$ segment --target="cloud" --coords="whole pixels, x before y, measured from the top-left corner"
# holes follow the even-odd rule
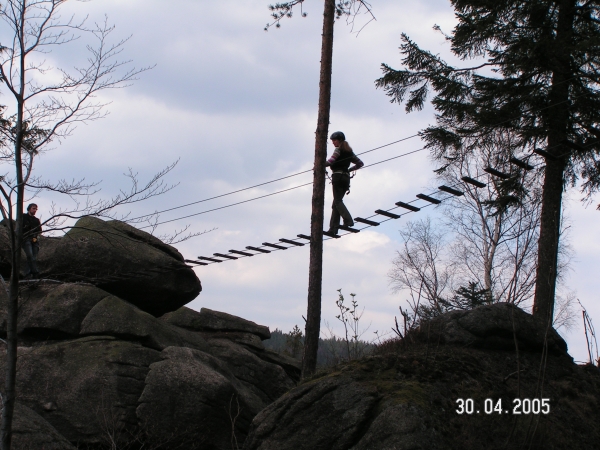
[[[135,67],[157,66],[141,75],[131,88],[102,93],[100,100],[112,101],[107,119],[79,126],[73,135],[40,159],[36,170],[47,178],[83,178],[103,181],[101,195],[108,196],[127,186],[122,174],[131,166],[145,180],[174,160],[180,161],[167,180],[180,185],[167,194],[129,208],[133,216],[193,202],[312,168],[317,111],[322,2],[305,1],[308,17],[284,20],[281,29],[262,30],[269,19],[266,0],[204,2],[181,0],[175,3],[156,0],[104,0],[100,2],[70,2],[66,13],[90,14],[90,22],[104,20],[105,12],[116,25],[115,38],[131,36],[121,56],[124,60],[133,59]],[[456,21],[448,1],[404,2],[385,0],[373,5],[377,19],[356,35],[342,20],[336,24],[330,130],[343,130],[357,153],[415,134],[434,121],[432,107],[407,115],[374,86],[383,62],[400,68],[400,33],[405,32],[423,47],[457,64],[441,34],[431,29],[437,23],[448,32]],[[205,290],[190,306],[221,310],[288,331],[296,324],[303,328],[308,280],[308,246],[195,269]],[[337,288],[347,294],[356,293],[359,304],[365,307],[364,323],[372,322],[372,330],[388,330],[403,296],[390,294],[386,275],[399,244],[397,231],[413,214],[358,234],[324,244],[323,319],[334,323]],[[191,231],[217,230],[177,246],[187,258],[229,251],[310,232],[311,186],[160,226],[159,233],[170,232],[189,223]],[[370,216],[376,208],[391,209],[396,201],[411,201],[431,183],[434,167],[425,151],[360,170],[352,182],[351,194],[347,198],[348,207],[355,216]],[[573,205],[573,244],[578,257],[571,280],[594,317],[600,318],[597,299],[598,211]],[[311,181],[311,173],[162,214],[163,221],[242,201]],[[423,147],[418,137],[360,156],[367,165]],[[54,65],[71,67],[86,56],[78,42],[48,55]],[[573,352],[583,360],[585,348],[579,338],[569,337]],[[69,201],[48,196],[36,199],[44,215],[50,200]],[[325,219],[329,220],[331,193],[327,185]],[[428,208],[419,217],[437,212]]]

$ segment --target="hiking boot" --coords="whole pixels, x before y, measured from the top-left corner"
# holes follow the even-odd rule
[[[327,231],[323,231],[323,235],[334,238],[339,238],[338,231],[337,229],[331,229],[331,228]]]

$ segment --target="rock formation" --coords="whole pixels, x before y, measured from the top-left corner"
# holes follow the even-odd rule
[[[597,367],[574,365],[562,337],[513,305],[499,304],[445,314],[425,323],[401,341],[391,341],[379,347],[373,356],[328,369],[296,386],[300,373],[299,362],[265,349],[263,341],[271,336],[268,328],[232,315],[203,308],[198,312],[183,306],[200,292],[200,282],[176,250],[145,233],[118,222],[84,218],[64,238],[43,239],[39,265],[47,279],[21,282],[18,325],[17,401],[14,425],[14,450],[102,450],[106,449],[189,450],[272,450],[531,449],[596,449],[600,440],[600,372]],[[0,274],[7,270],[6,237],[0,226]],[[6,292],[0,288],[0,335],[5,335]],[[0,373],[5,370],[5,348],[0,346]],[[547,398],[547,415],[540,411]]]
[[[263,410],[254,419],[243,450],[373,450],[421,450],[539,449],[589,450],[600,448],[600,373],[596,366],[577,366],[566,352],[566,344],[555,331],[536,322],[530,315],[511,305],[498,304],[443,315],[424,325],[404,341],[391,342],[379,348],[376,355],[342,365],[318,374],[287,393]],[[542,399],[549,399],[545,415]],[[464,400],[462,413],[460,399]]]
[[[173,247],[164,243],[152,235],[117,220],[105,221],[92,217],[83,217],[61,238],[41,238],[38,264],[42,278],[58,280],[65,282],[84,282],[98,287],[137,306],[142,310],[157,316],[174,311],[197,297],[201,290],[201,284],[191,268],[185,264],[183,256]],[[5,228],[0,226],[0,268],[6,278],[9,258],[7,234]],[[22,267],[23,273],[26,261],[23,253]]]
[[[242,446],[254,415],[296,385],[300,371],[299,363],[265,349],[261,341],[270,337],[269,328],[231,315],[203,308],[199,313],[183,306],[200,292],[200,282],[175,249],[142,232],[119,222],[84,218],[64,238],[43,240],[40,252],[40,267],[46,279],[21,282],[18,328],[20,339],[17,374],[18,405],[15,411],[14,449],[66,450],[114,448],[112,442],[117,442],[117,448],[174,448],[229,450],[236,441]],[[6,334],[5,315],[7,296],[0,288],[0,333]],[[3,348],[0,352],[0,371],[4,373],[5,353]]]
[[[15,412],[13,424],[13,433],[12,448],[16,450],[31,450],[35,449],[42,450],[76,450],[76,447],[59,434],[56,429],[40,416],[32,410],[17,402],[15,406]]]

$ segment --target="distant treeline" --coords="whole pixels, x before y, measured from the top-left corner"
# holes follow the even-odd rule
[[[344,361],[368,355],[373,351],[375,345],[359,340],[355,342],[341,339],[334,336],[327,339],[319,339],[319,347],[317,357],[317,367],[324,367],[332,366]],[[286,334],[282,330],[276,329],[271,332],[271,338],[262,342],[266,348],[296,359],[301,360],[304,342],[304,337],[302,332],[296,325],[293,330]]]

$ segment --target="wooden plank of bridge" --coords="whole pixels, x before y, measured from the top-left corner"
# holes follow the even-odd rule
[[[264,242],[263,241],[262,245],[274,248],[281,250],[285,250],[289,247],[286,247],[275,244]]]
[[[489,167],[482,169],[486,172],[492,175],[505,180],[510,178],[510,175],[499,171],[493,168]]]
[[[449,193],[456,196],[463,196],[464,194],[463,192],[445,185],[442,185],[437,188],[440,190]]]
[[[233,260],[237,260],[239,258],[233,256],[220,253],[213,253],[213,255],[218,257],[225,258]]]
[[[477,187],[480,188],[486,187],[486,184],[474,179],[470,177],[465,176],[461,178],[463,181],[467,183]]]
[[[361,231],[358,229],[343,225],[340,225],[339,228],[340,229],[353,233],[357,233]]]
[[[271,251],[264,249],[263,249],[256,247],[250,246],[246,246],[246,250],[247,249],[262,253],[271,253]]]
[[[303,234],[298,234],[297,237],[308,240],[310,241],[311,237],[307,235]]]
[[[440,204],[441,202],[441,200],[436,199],[432,197],[428,196],[424,194],[417,194],[416,197],[424,200],[429,202],[433,204]]]
[[[209,264],[203,262],[192,260],[187,260],[187,259],[183,261],[185,262],[192,263],[194,264],[204,266]]]
[[[224,261],[212,258],[200,256],[199,255],[198,259],[206,260],[208,261],[215,262],[219,263]]]
[[[401,217],[400,215],[383,210],[379,209],[374,211],[376,212],[375,213],[380,215],[388,217],[393,219],[397,219]]]
[[[356,217],[355,219],[354,217],[354,221],[366,224],[372,226],[377,226],[381,223],[359,217]]]
[[[420,208],[417,207],[400,201],[398,202],[396,202],[395,205],[407,209],[411,211],[416,212],[420,211]]]
[[[306,245],[304,243],[300,243],[295,241],[283,238],[282,238],[278,240],[281,242],[282,242],[297,246],[302,246]]]
[[[567,139],[563,140],[562,139],[561,143],[569,147],[574,150],[581,151],[585,151],[589,149],[585,147],[584,146],[574,142],[572,142]]]
[[[235,250],[229,250],[230,253],[239,254],[244,256],[248,256],[249,257],[254,256],[253,254],[246,252]]]
[[[509,158],[509,162],[528,171],[532,170],[535,168],[533,166],[522,160],[518,159],[514,157]]]

